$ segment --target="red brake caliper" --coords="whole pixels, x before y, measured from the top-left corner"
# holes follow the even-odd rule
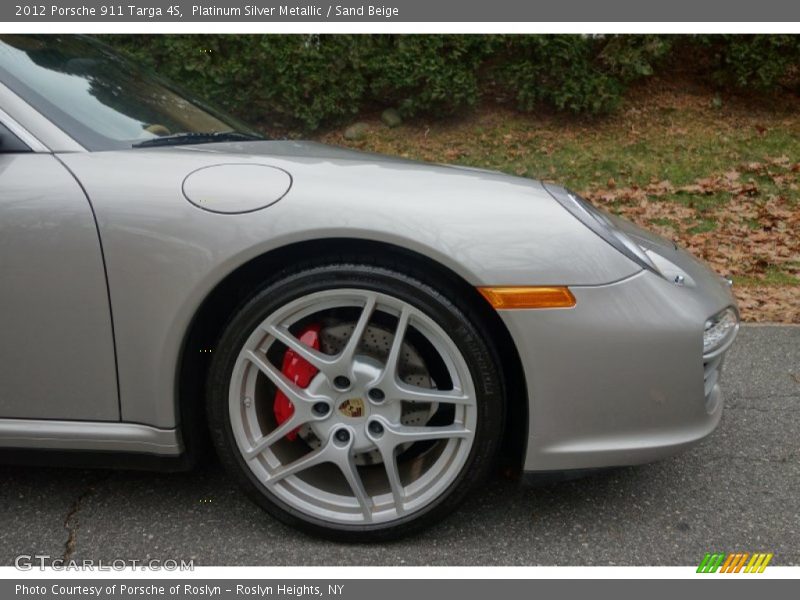
[[[281,372],[291,381],[301,388],[306,388],[318,372],[316,368],[292,350],[288,349],[283,357]],[[294,408],[288,397],[278,389],[275,396],[273,409],[278,426],[283,423],[293,415]],[[312,324],[305,327],[298,337],[300,342],[316,350],[320,350],[320,341],[319,336],[321,325],[317,324]],[[299,427],[286,434],[286,438],[292,442],[296,439]]]

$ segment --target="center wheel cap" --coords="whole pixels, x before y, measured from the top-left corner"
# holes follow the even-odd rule
[[[347,418],[358,419],[366,416],[367,412],[367,407],[365,401],[359,397],[353,397],[345,400],[339,405],[338,409],[341,414]]]
[[[376,404],[367,400],[367,391],[382,373],[383,363],[373,358],[361,355],[354,357],[351,372],[351,389],[343,394],[336,392],[334,387],[329,384],[322,373],[317,374],[307,389],[313,395],[327,396],[334,408],[326,418],[315,420],[308,425],[317,441],[317,448],[322,441],[326,440],[342,426],[347,426],[352,436],[352,450],[358,464],[373,464],[381,459],[373,441],[368,436],[368,418],[379,415],[391,423],[400,422],[402,417],[402,402],[383,402]],[[301,429],[300,437],[304,435]]]

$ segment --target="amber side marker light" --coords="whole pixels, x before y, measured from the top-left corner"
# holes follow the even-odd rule
[[[570,308],[575,306],[577,300],[566,286],[506,286],[504,287],[477,287],[478,290],[495,309],[525,309],[548,308]]]

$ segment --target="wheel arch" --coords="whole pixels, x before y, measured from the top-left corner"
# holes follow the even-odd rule
[[[184,445],[191,459],[196,462],[210,448],[204,409],[205,384],[214,347],[235,310],[270,279],[286,268],[295,265],[309,266],[337,261],[350,262],[356,261],[392,268],[427,279],[441,278],[459,292],[467,310],[479,321],[497,351],[506,387],[507,417],[502,443],[503,468],[514,473],[520,473],[525,454],[528,431],[528,401],[527,386],[519,354],[510,333],[500,318],[473,286],[452,270],[434,259],[408,249],[388,243],[350,238],[328,238],[294,243],[271,250],[248,261],[230,273],[213,288],[195,313],[184,337],[177,368],[176,387],[177,414]]]

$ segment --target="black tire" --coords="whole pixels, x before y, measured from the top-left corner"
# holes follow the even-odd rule
[[[210,432],[223,466],[256,503],[281,522],[310,534],[338,541],[353,542],[385,541],[408,535],[439,522],[454,511],[471,490],[485,480],[495,460],[503,430],[505,414],[504,385],[498,355],[477,313],[463,297],[463,292],[440,281],[434,285],[425,274],[417,272],[412,276],[381,265],[342,263],[310,266],[276,276],[239,308],[226,327],[214,351],[207,386],[207,410]],[[431,504],[391,522],[363,525],[348,525],[330,522],[310,516],[286,504],[259,482],[242,457],[233,436],[228,407],[228,390],[236,359],[248,336],[269,315],[288,302],[315,292],[337,288],[356,288],[377,291],[394,296],[422,311],[439,324],[449,335],[463,356],[474,382],[476,392],[478,420],[473,444],[465,464],[453,482]]]

